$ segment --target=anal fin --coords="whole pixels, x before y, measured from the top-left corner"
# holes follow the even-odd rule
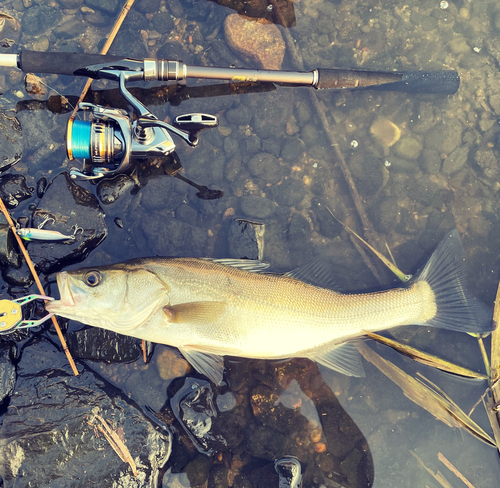
[[[180,351],[189,363],[200,373],[208,377],[213,382],[218,385],[222,382],[224,369],[224,359],[222,356],[214,354],[202,352],[192,346],[184,346],[179,348]]]
[[[315,354],[308,355],[308,358],[315,361],[324,366],[348,376],[360,377],[364,377],[365,375],[363,367],[361,363],[361,356],[356,347],[355,342],[351,341],[336,345],[326,352],[322,352]]]

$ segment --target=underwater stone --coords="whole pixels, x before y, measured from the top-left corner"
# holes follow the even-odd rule
[[[421,165],[423,170],[428,173],[433,174],[439,173],[441,171],[442,161],[437,151],[429,149],[424,149],[422,154]]]
[[[273,202],[265,197],[261,197],[252,195],[248,195],[240,198],[240,203],[241,211],[247,216],[253,218],[258,218],[264,219],[269,217],[273,214],[275,210],[275,206]]]
[[[175,27],[174,21],[171,16],[168,12],[161,12],[156,14],[155,14],[152,20],[155,30],[161,34],[166,34],[172,31]],[[151,10],[148,11],[151,12]]]
[[[112,178],[105,178],[100,181],[97,186],[96,191],[97,196],[103,205],[108,205],[112,204],[122,195],[132,190],[135,185],[134,181],[128,176],[123,173]]]
[[[249,170],[252,175],[260,178],[267,183],[277,184],[282,177],[283,171],[277,159],[272,154],[266,153],[259,153],[252,157],[247,164]]]
[[[30,8],[23,14],[21,24],[23,33],[32,36],[36,36],[54,27],[62,19],[62,14],[58,8],[46,6],[35,6]]]
[[[262,19],[255,19],[237,14],[229,14],[224,21],[224,31],[226,39],[230,47],[244,57],[256,62],[261,68],[273,70],[280,70],[285,51],[285,43],[279,30],[274,24]]]
[[[404,158],[412,160],[417,159],[421,152],[422,148],[420,144],[416,139],[409,137],[405,137],[399,141],[395,148],[398,155]]]
[[[170,380],[186,376],[191,370],[190,364],[173,349],[169,348],[165,348],[155,355],[156,366],[158,373],[163,380]]]
[[[284,141],[283,146],[281,152],[281,157],[286,161],[293,163],[301,159],[305,156],[306,146],[304,142],[298,137],[287,137]]]
[[[450,154],[446,158],[443,162],[442,171],[445,174],[450,175],[455,173],[459,171],[464,167],[467,162],[470,146],[462,146],[457,148]]]
[[[118,9],[119,5],[119,0],[85,0],[85,3],[90,7],[94,9],[100,10],[105,12],[111,14],[115,13]]]
[[[474,159],[476,163],[481,169],[485,177],[489,179],[498,179],[499,169],[498,160],[493,150],[487,149],[480,149],[474,154]]]
[[[400,138],[401,132],[398,126],[388,119],[384,118],[379,118],[374,122],[370,128],[370,132],[374,138],[386,146],[389,147],[393,146]]]
[[[265,226],[264,224],[241,219],[234,219],[229,226],[228,238],[229,252],[230,257],[237,259],[255,259],[262,260],[264,252],[264,238]]]
[[[289,178],[282,181],[282,183],[278,185],[274,185],[269,188],[269,194],[279,205],[288,206],[298,206],[305,196],[305,190],[303,182],[292,178]]]

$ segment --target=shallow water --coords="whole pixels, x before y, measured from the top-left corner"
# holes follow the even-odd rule
[[[497,288],[500,242],[498,210],[500,88],[498,82],[500,9],[494,1],[456,1],[443,10],[437,0],[405,4],[397,2],[303,0],[291,3],[296,23],[289,30],[306,69],[336,67],[390,70],[458,70],[462,79],[458,93],[448,96],[371,91],[320,91],[316,94],[352,176],[367,215],[404,272],[414,272],[447,231],[457,226],[464,241],[471,292],[491,305]],[[202,133],[200,145],[193,150],[176,138],[177,153],[188,177],[202,185],[224,190],[224,198],[212,201],[198,200],[194,188],[149,168],[140,174],[155,173],[139,191],[124,193],[113,205],[103,205],[110,235],[84,262],[72,267],[107,264],[135,257],[152,255],[228,257],[227,231],[231,220],[237,217],[266,223],[263,258],[279,273],[295,268],[316,256],[324,256],[336,272],[339,284],[348,291],[380,287],[347,236],[324,212],[325,205],[357,232],[362,230],[352,198],[307,88],[277,87],[274,91],[214,96],[220,83],[188,81],[189,99],[170,97],[174,104],[164,103],[168,92],[155,89],[160,83],[140,84],[140,97],[161,120],[192,111],[217,114],[220,127]],[[299,454],[309,473],[303,486],[366,486],[371,483],[369,466],[360,477],[355,456],[334,455],[340,442],[321,415],[337,401],[361,431],[357,446],[366,444],[373,460],[373,487],[440,486],[409,452],[414,450],[430,470],[442,472],[453,487],[462,483],[437,459],[440,452],[477,488],[496,486],[499,466],[497,452],[463,431],[451,429],[408,400],[398,387],[365,361],[366,379],[348,378],[300,360],[283,365],[243,360],[230,363],[231,388],[215,393],[234,409],[246,442],[234,443],[215,463],[226,467],[231,474],[250,472],[264,483],[272,469],[272,454],[247,443],[268,443],[279,421],[257,416],[253,396],[264,387],[278,392],[277,403],[296,415],[282,430],[283,436],[297,444],[282,454]],[[227,46],[222,21],[235,10],[209,1],[157,2],[137,1],[109,53],[139,57],[172,54],[186,63],[259,68],[255,61],[245,60]],[[98,52],[115,16],[93,9],[107,20],[102,26],[76,2],[53,3],[61,11],[60,30],[27,28],[21,17],[29,11],[19,2],[1,2],[0,10],[22,21],[15,44],[4,52],[34,49]],[[64,129],[69,115],[43,110],[44,131],[32,135],[23,126],[24,138],[34,138],[20,162],[10,171],[24,173],[30,185],[43,176],[49,178],[75,165],[64,157]],[[164,346],[158,346],[150,365],[89,364],[138,402],[159,411],[184,380],[170,384],[159,376],[157,365]],[[407,326],[394,334],[399,340],[476,370],[484,370],[476,340],[463,334]],[[412,376],[418,371],[445,390],[467,413],[486,389],[486,382],[458,378],[418,364],[382,346],[369,344]],[[20,76],[4,68],[0,73],[1,108],[23,110],[31,96],[25,92]],[[195,486],[186,472],[201,471],[197,450],[189,449],[183,461],[173,454],[163,487]],[[79,95],[85,80],[45,75],[42,80],[67,98]],[[375,123],[382,118],[394,123],[402,133],[398,142],[388,147],[373,135]],[[97,82],[93,86],[100,104],[117,101],[114,83]],[[159,35],[154,19],[164,12],[170,13],[171,30]],[[488,433],[490,428],[481,404],[473,417]],[[382,270],[383,288],[393,286],[395,280]],[[259,438],[250,435],[258,425],[269,426]],[[281,68],[294,70],[288,50]],[[254,157],[259,153],[271,154],[264,166]],[[14,216],[28,215],[27,204],[16,209]],[[265,205],[255,206],[253,196],[266,197]],[[319,441],[312,432],[316,427],[325,432]],[[290,428],[293,421],[304,428],[299,433]],[[94,194],[96,185],[81,183]],[[76,323],[69,323],[70,331],[81,327]],[[113,221],[119,216],[123,229]]]

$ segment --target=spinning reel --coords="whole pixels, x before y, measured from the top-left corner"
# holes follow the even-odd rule
[[[109,69],[105,70],[106,78],[118,81],[120,93],[134,109],[135,121],[125,110],[86,103],[80,103],[78,109],[89,112],[87,120],[69,120],[67,128],[66,145],[67,155],[70,160],[85,159],[84,171],[71,168],[70,174],[73,179],[96,180],[125,172],[129,169],[133,160],[140,158],[162,158],[173,152],[176,147],[170,133],[176,134],[192,147],[199,143],[198,135],[201,131],[218,126],[217,117],[208,114],[194,113],[177,116],[172,125],[159,120],[125,88],[125,82],[130,79],[134,79],[135,72]]]

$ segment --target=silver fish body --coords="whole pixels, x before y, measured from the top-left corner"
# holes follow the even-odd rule
[[[343,294],[299,280],[296,276],[313,283],[315,272],[309,276],[305,267],[285,275],[255,273],[240,269],[240,262],[229,266],[213,260],[190,258],[145,258],[100,268],[91,268],[59,273],[57,278],[61,299],[47,305],[48,311],[88,324],[147,340],[178,347],[195,368],[217,382],[222,379],[222,356],[227,355],[252,358],[275,359],[294,357],[307,357],[345,374],[362,375],[360,361],[350,340],[362,336],[364,332],[411,324],[429,325],[460,331],[477,332],[491,329],[490,325],[479,321],[478,302],[466,296],[463,284],[463,255],[456,230],[443,241],[417,278],[407,287],[366,294]]]

